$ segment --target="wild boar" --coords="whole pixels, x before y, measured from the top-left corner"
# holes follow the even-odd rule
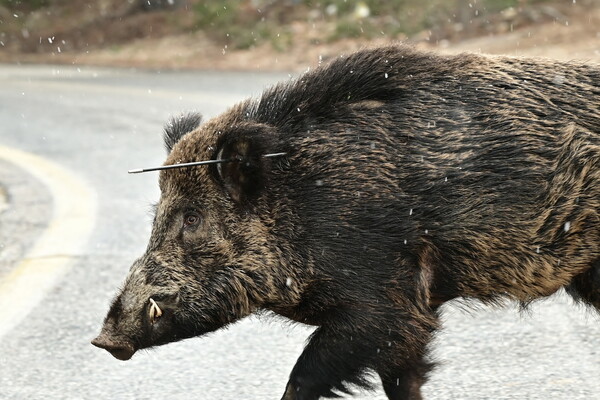
[[[525,305],[564,288],[578,301],[600,310],[600,66],[581,63],[470,54],[438,55],[399,45],[365,50],[339,58],[292,81],[276,85],[256,99],[249,99],[202,125],[195,113],[174,120],[166,129],[165,142],[169,153],[165,166],[210,159],[228,162],[160,171],[159,183],[161,192],[146,253],[134,263],[93,344],[126,361],[138,350],[204,334],[264,309],[317,328],[291,372],[283,400],[312,400],[348,392],[351,385],[369,387],[365,372],[376,371],[389,399],[421,399],[420,388],[432,367],[427,346],[439,326],[440,304],[459,297],[495,304],[509,298]],[[279,157],[263,157],[273,153],[286,153]]]

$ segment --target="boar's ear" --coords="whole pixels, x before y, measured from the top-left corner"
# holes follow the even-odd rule
[[[272,160],[262,156],[274,150],[275,134],[268,128],[260,126],[247,129],[242,129],[224,134],[217,143],[215,159],[233,160],[230,162],[211,165],[211,170],[221,184],[236,202],[243,203],[257,197],[268,182],[268,173],[271,167]]]
[[[183,114],[171,118],[164,128],[164,142],[167,152],[170,153],[173,147],[185,134],[194,130],[200,125],[202,118],[201,114],[197,113],[189,113]]]

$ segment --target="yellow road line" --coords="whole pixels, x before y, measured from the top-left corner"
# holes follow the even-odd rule
[[[94,191],[82,180],[64,168],[50,161],[35,155],[12,148],[0,146],[0,158],[18,166],[43,183],[49,190],[53,199],[53,212],[49,225],[25,257],[0,283],[0,338],[19,324],[27,315],[44,297],[71,265],[75,256],[81,255],[93,229],[96,215],[96,196]]]

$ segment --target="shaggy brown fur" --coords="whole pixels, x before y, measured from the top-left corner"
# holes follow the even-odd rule
[[[358,52],[269,90],[257,99],[249,99],[194,130],[198,115],[185,116],[167,129],[166,143],[170,152],[166,164],[228,158],[229,163],[164,171],[160,175],[161,196],[147,253],[133,265],[123,290],[113,304],[95,344],[126,360],[138,349],[204,334],[260,310],[269,310],[299,322],[318,326],[293,370],[283,399],[316,399],[347,391],[349,384],[368,385],[363,376],[368,369],[379,373],[389,399],[421,399],[420,388],[431,366],[427,359],[427,346],[439,324],[439,305],[458,296],[493,303],[508,298],[525,304],[565,288],[576,299],[600,310],[600,67],[587,64],[467,54],[444,56],[420,52],[408,47],[396,46]],[[284,158],[263,158],[264,153],[287,152]],[[150,297],[161,307],[161,317],[151,306]]]

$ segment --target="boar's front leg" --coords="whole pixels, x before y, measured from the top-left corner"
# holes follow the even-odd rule
[[[386,371],[380,375],[385,393],[390,400],[421,400],[421,386],[425,383],[427,374],[434,365],[422,359],[423,360],[415,362],[408,368],[400,366],[397,370]]]
[[[390,400],[422,400],[421,387],[426,381],[427,375],[433,368],[434,364],[426,360],[426,354],[424,351],[413,355],[412,362],[408,364],[400,362],[390,366],[385,364],[376,369],[381,379],[385,393]],[[439,315],[439,305],[430,307],[431,315],[429,320],[430,326],[429,330],[425,337],[430,338],[431,332],[435,331]],[[416,349],[426,350],[426,346],[421,346],[417,345]],[[395,354],[396,360],[400,355],[400,353]],[[427,320],[421,318],[422,322]]]
[[[377,371],[382,378],[386,393],[390,399],[416,400],[420,398],[420,386],[425,380],[425,375],[430,366],[423,361],[427,344],[437,324],[435,316],[429,315],[415,318],[416,311],[409,313],[403,312],[408,317],[394,320],[384,318],[372,322],[362,314],[359,318],[349,318],[345,316],[341,324],[332,323],[321,327],[315,331],[292,371],[282,400],[317,400],[321,398],[338,397],[334,391],[349,393],[348,385],[356,385],[370,389],[370,385],[363,374],[369,369]],[[373,311],[373,315],[382,316],[380,311]],[[398,316],[397,309],[394,316]]]

